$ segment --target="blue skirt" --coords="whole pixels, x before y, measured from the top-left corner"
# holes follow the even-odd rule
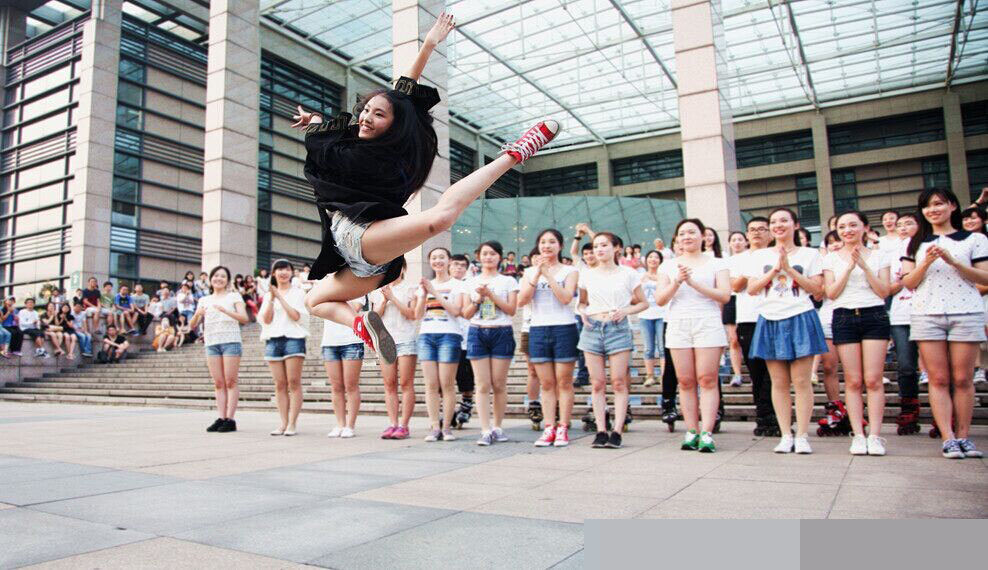
[[[827,353],[828,349],[819,317],[815,310],[810,310],[784,320],[768,320],[759,315],[750,348],[749,357],[770,360],[792,361],[803,357]]]

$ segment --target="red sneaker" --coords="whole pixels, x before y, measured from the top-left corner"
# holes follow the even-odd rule
[[[534,444],[535,447],[547,447],[552,446],[554,442],[556,437],[556,432],[553,426],[547,426],[544,430],[542,435]]]
[[[567,426],[561,424],[556,428],[555,435],[555,439],[553,445],[556,447],[564,447],[569,445],[568,430]]]
[[[366,311],[357,315],[354,320],[353,327],[354,333],[379,355],[385,363],[393,364],[397,357],[395,344],[392,337],[385,327],[381,318],[376,312]]]
[[[520,163],[522,163],[533,155],[555,137],[562,128],[557,121],[551,120],[546,120],[538,123],[525,132],[518,140],[513,143],[507,143],[503,145],[502,151],[516,159]]]

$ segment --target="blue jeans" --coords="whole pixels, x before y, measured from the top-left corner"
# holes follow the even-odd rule
[[[90,334],[76,331],[75,334],[78,340],[80,348],[80,352],[87,355],[92,354],[92,337]]]
[[[364,345],[362,342],[345,345],[335,346],[322,346],[322,352],[323,360],[328,362],[332,361],[349,360],[362,360],[364,356]]]
[[[490,358],[512,360],[516,347],[512,326],[488,327],[488,328],[472,326],[468,330],[467,347],[467,359],[479,359]]]
[[[462,337],[460,334],[448,333],[425,333],[419,335],[417,341],[417,350],[419,361],[431,361],[445,363],[458,363],[460,359]]]
[[[640,328],[644,343],[644,351],[643,358],[647,360],[656,359],[660,359],[664,357],[664,344],[663,340],[664,334],[664,323],[663,319],[646,319],[642,318],[640,321]]]
[[[533,363],[558,362],[575,362],[578,356],[577,343],[579,338],[575,323],[571,325],[557,325],[535,326],[530,327],[529,338],[529,361]]]
[[[917,343],[909,340],[910,330],[910,325],[891,325],[891,335],[894,342],[898,365],[898,384],[900,398],[918,398],[918,347]]]
[[[11,337],[11,333],[4,328],[0,326],[0,345],[5,346],[9,344]]]

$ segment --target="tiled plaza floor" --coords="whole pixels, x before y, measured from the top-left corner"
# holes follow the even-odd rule
[[[379,440],[385,417],[361,416],[356,439],[327,440],[331,415],[302,414],[298,437],[270,437],[275,415],[257,412],[238,413],[238,433],[206,434],[211,413],[167,409],[0,403],[0,567],[77,568],[294,568],[306,565],[336,568],[582,568],[583,520],[598,518],[859,518],[988,517],[988,465],[982,460],[949,461],[940,457],[937,443],[925,436],[898,437],[889,425],[888,457],[850,457],[847,438],[812,438],[813,456],[780,456],[770,452],[775,442],[750,436],[750,424],[725,424],[715,455],[680,452],[681,431],[670,435],[663,423],[635,422],[621,450],[593,450],[575,423],[575,441],[566,449],[533,449],[537,434],[522,420],[509,421],[506,429],[514,441],[483,449],[474,444],[479,432],[475,418],[456,442],[424,444],[425,418],[412,420],[413,440]],[[988,427],[976,427],[974,437],[981,449],[988,448]]]

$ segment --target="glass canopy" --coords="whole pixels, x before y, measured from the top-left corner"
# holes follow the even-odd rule
[[[450,112],[482,133],[501,139],[513,138],[535,118],[550,115],[563,118],[566,128],[555,147],[586,142],[609,142],[623,137],[678,127],[675,62],[669,0],[452,0],[446,3],[460,25],[448,40]],[[988,13],[973,0],[723,0],[724,42],[719,48],[727,70],[725,93],[735,118],[828,105],[844,100],[988,78]],[[353,65],[383,77],[391,78],[390,0],[268,0],[261,3],[264,17],[336,52]]]

